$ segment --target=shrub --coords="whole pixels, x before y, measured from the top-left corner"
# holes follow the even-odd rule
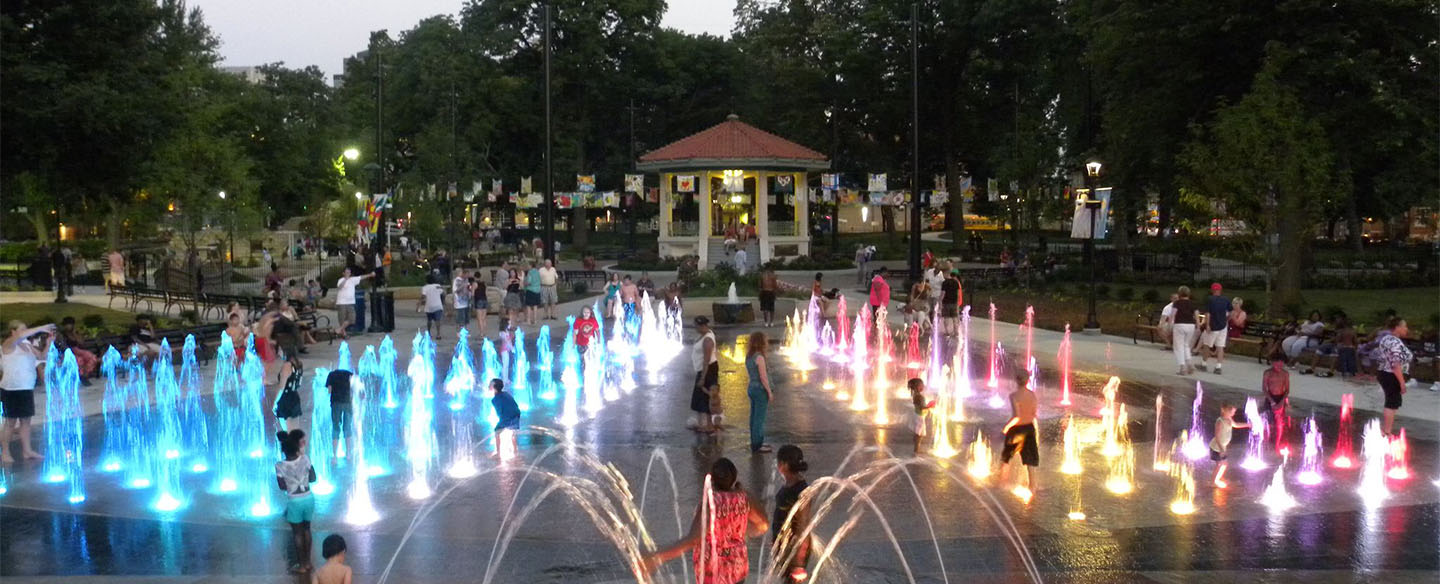
[[[1127,286],[1117,288],[1115,296],[1118,300],[1126,302],[1133,300],[1134,296],[1134,288]]]
[[[1110,289],[1109,284],[1097,284],[1095,287],[1095,294],[1098,299],[1105,299],[1109,297]]]
[[[105,324],[104,316],[97,314],[89,314],[83,316],[81,319],[81,325],[88,329],[97,329],[102,328]]]
[[[1160,302],[1160,295],[1159,290],[1152,288],[1146,290],[1142,293],[1141,297],[1143,301],[1149,304],[1154,304]]]
[[[199,320],[199,315],[197,311],[193,309],[188,309],[180,311],[179,316],[182,322],[188,324],[198,324]]]
[[[578,281],[574,283],[572,288],[573,292],[577,295],[585,295],[588,291],[588,286],[587,282],[583,281]]]

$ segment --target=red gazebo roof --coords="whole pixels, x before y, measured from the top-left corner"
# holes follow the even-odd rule
[[[827,158],[820,153],[740,121],[735,114],[730,114],[726,121],[642,155],[639,160],[639,168],[654,170],[688,167],[693,168],[751,166],[806,169],[829,168]]]

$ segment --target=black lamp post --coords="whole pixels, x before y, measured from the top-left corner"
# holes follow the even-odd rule
[[[1088,332],[1099,332],[1100,328],[1097,312],[1096,283],[1096,226],[1103,202],[1095,196],[1094,192],[1102,166],[1100,162],[1093,160],[1085,164],[1085,182],[1086,186],[1084,203],[1090,223],[1090,227],[1086,241],[1086,249],[1087,261],[1090,266],[1087,317],[1083,328]]]

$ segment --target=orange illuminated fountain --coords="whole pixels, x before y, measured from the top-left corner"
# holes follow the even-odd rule
[[[1072,495],[1067,518],[1073,521],[1082,521],[1086,519],[1086,514],[1083,509],[1081,494],[1081,481],[1079,476],[1069,480]]]
[[[993,461],[991,449],[985,439],[982,431],[977,431],[975,440],[968,449],[969,453],[969,461],[967,467],[967,472],[973,479],[984,479],[991,474]]]
[[[1338,424],[1337,443],[1334,457],[1331,463],[1336,468],[1348,469],[1354,467],[1353,440],[1352,436],[1353,394],[1348,393],[1342,395],[1342,401]]]
[[[1070,395],[1071,379],[1071,340],[1070,325],[1066,323],[1063,338],[1059,351],[1058,358],[1058,363],[1060,370],[1060,380],[1061,398],[1060,405],[1067,406],[1071,405]]]
[[[1105,484],[1106,488],[1114,494],[1123,495],[1132,492],[1134,488],[1133,474],[1134,464],[1134,453],[1132,445],[1125,444],[1121,455],[1112,458],[1109,464],[1109,472]]]
[[[1063,460],[1061,468],[1061,473],[1072,475],[1079,475],[1082,471],[1077,431],[1073,414],[1067,417],[1063,438]]]
[[[935,411],[937,415],[933,416],[935,424],[934,438],[930,454],[942,458],[950,458],[959,453],[950,442],[949,431],[950,424],[946,415],[950,401],[960,401],[951,396],[951,392],[945,390],[950,372],[948,367],[943,367],[939,375],[933,380],[937,389],[937,405]],[[932,387],[928,383],[926,387]]]
[[[1162,430],[1163,408],[1163,395],[1157,395],[1155,406],[1155,420],[1153,470],[1160,472],[1169,472],[1172,464],[1170,456],[1170,450],[1166,448]],[[1188,432],[1182,430],[1182,436],[1188,436]]]
[[[1182,459],[1175,462],[1171,467],[1169,472],[1175,481],[1175,494],[1170,504],[1170,511],[1177,515],[1189,515],[1195,511],[1194,499],[1195,495],[1195,483],[1192,462]],[[1186,438],[1188,431],[1182,430],[1181,435],[1182,439]]]

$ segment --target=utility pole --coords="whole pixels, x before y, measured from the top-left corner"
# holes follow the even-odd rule
[[[630,248],[633,253],[636,248],[636,219],[640,198],[644,194],[636,192],[633,197],[627,200],[633,204],[626,205],[626,212],[629,216],[630,230]],[[638,169],[635,153],[635,107],[633,98],[630,98],[628,108],[630,116],[629,123],[629,157],[632,167],[632,173]]]
[[[545,126],[545,165],[544,228],[544,257],[557,261],[554,251],[554,204],[552,154],[552,107],[551,84],[551,57],[552,53],[551,36],[551,4],[547,0],[544,5],[544,44]]]
[[[912,161],[910,214],[909,281],[913,283],[921,278],[921,216],[919,134],[918,61],[918,2],[911,2],[911,28],[912,52],[911,56],[912,74]]]

